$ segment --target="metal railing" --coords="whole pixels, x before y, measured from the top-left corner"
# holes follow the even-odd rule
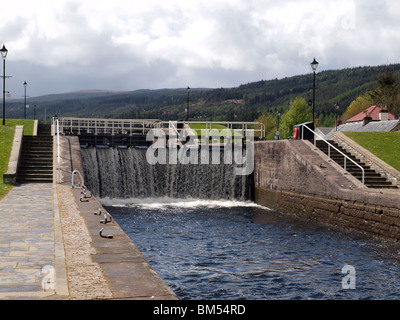
[[[109,119],[87,118],[73,118],[67,117],[65,118],[60,118],[60,129],[62,134],[73,134],[80,135],[85,133],[97,135],[98,134],[108,134],[112,135],[121,134],[133,135],[138,133],[145,134],[152,129],[159,127],[160,120],[154,119],[137,119],[133,120],[129,119]]]
[[[178,137],[179,133],[176,127],[176,122],[172,121],[169,121],[169,129],[173,130],[173,131]]]
[[[72,188],[85,188],[84,181],[84,179],[81,173],[76,169],[72,172],[71,180],[71,184]],[[80,178],[81,182],[80,184],[76,184],[75,181],[75,174],[78,174]]]
[[[126,135],[145,134],[153,129],[167,129],[171,126],[170,121],[163,121],[156,119],[112,119],[82,118],[62,117],[57,120],[59,120],[60,134],[67,134],[79,135],[84,134],[92,134],[96,135],[101,134],[108,134],[113,135],[122,134]],[[246,135],[250,132],[254,132],[254,137],[258,137],[261,140],[265,138],[265,124],[258,122],[249,122],[209,121],[173,121],[175,129],[184,128],[184,125],[198,124],[203,125],[202,128],[207,130],[224,128],[231,130],[242,130],[243,134]]]
[[[265,124],[258,122],[241,122],[219,121],[174,121],[175,128],[184,128],[185,124],[190,126],[191,124],[204,125],[206,126],[202,128],[210,132],[212,129],[221,130],[227,129],[230,130],[242,130],[244,136],[248,136],[249,131],[250,132],[254,133],[254,137],[258,137],[261,140],[265,138]],[[161,128],[165,128],[169,127],[170,123],[162,120],[159,124]],[[194,130],[200,130],[202,129],[191,128]]]
[[[304,137],[304,128],[306,128],[311,132],[314,134],[314,147],[317,149],[315,136],[316,136],[326,143],[328,146],[328,158],[331,159],[330,151],[331,149],[332,148],[339,153],[344,156],[344,170],[345,174],[347,171],[347,167],[346,160],[349,160],[362,170],[362,187],[364,190],[365,182],[365,175],[364,168],[357,163],[345,154],[339,150],[321,136],[305,125],[303,123],[302,128],[303,126],[302,135],[302,140]]]
[[[60,164],[60,134],[59,119],[57,118],[53,118],[53,131],[55,136],[56,134],[57,138],[57,183],[61,183],[61,174],[60,169],[61,171]]]

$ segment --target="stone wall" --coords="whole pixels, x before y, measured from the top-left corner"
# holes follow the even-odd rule
[[[24,126],[16,126],[13,142],[12,148],[9,160],[8,168],[7,172],[3,174],[3,182],[7,184],[16,185],[17,183],[17,173],[19,162],[20,157],[23,138],[24,132]]]
[[[314,150],[313,145],[306,141],[284,140],[280,141],[255,142],[255,168],[254,172],[255,192],[255,202],[281,212],[291,213],[302,217],[348,229],[398,241],[400,237],[400,191],[375,191],[368,189],[362,189],[361,184],[349,175],[345,175],[340,167],[330,161],[318,150]]]

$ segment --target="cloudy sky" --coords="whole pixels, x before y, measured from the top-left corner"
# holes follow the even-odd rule
[[[9,51],[6,62],[6,73],[13,77],[7,80],[7,89],[15,99],[24,96],[23,81],[28,83],[27,95],[31,97],[52,93],[61,93],[86,89],[125,90],[192,87],[231,87],[254,81],[278,78],[312,72],[309,64],[315,57],[320,64],[318,71],[370,65],[400,63],[400,1],[393,0],[203,0],[15,0],[2,3],[0,13],[0,46],[3,42]]]

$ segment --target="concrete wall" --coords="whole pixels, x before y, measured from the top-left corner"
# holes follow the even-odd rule
[[[12,148],[9,160],[8,168],[7,172],[3,175],[3,182],[7,184],[16,185],[17,173],[18,166],[21,152],[21,149],[24,132],[24,126],[16,126],[13,142]]]
[[[306,141],[283,140],[277,141],[255,142],[255,169],[254,173],[255,189],[255,199],[257,203],[282,212],[290,213],[310,219],[348,229],[355,230],[380,237],[400,241],[400,192],[379,190],[363,189],[361,183],[349,175],[345,175],[343,169],[333,162],[328,162],[328,158],[318,150],[314,150],[313,145]]]

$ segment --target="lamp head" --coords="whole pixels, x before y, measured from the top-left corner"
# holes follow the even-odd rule
[[[319,64],[316,60],[315,57],[313,61],[311,64],[310,64],[313,71],[317,71],[316,70]]]
[[[0,49],[1,54],[3,59],[6,59],[8,51],[5,47],[4,43],[2,49]]]

